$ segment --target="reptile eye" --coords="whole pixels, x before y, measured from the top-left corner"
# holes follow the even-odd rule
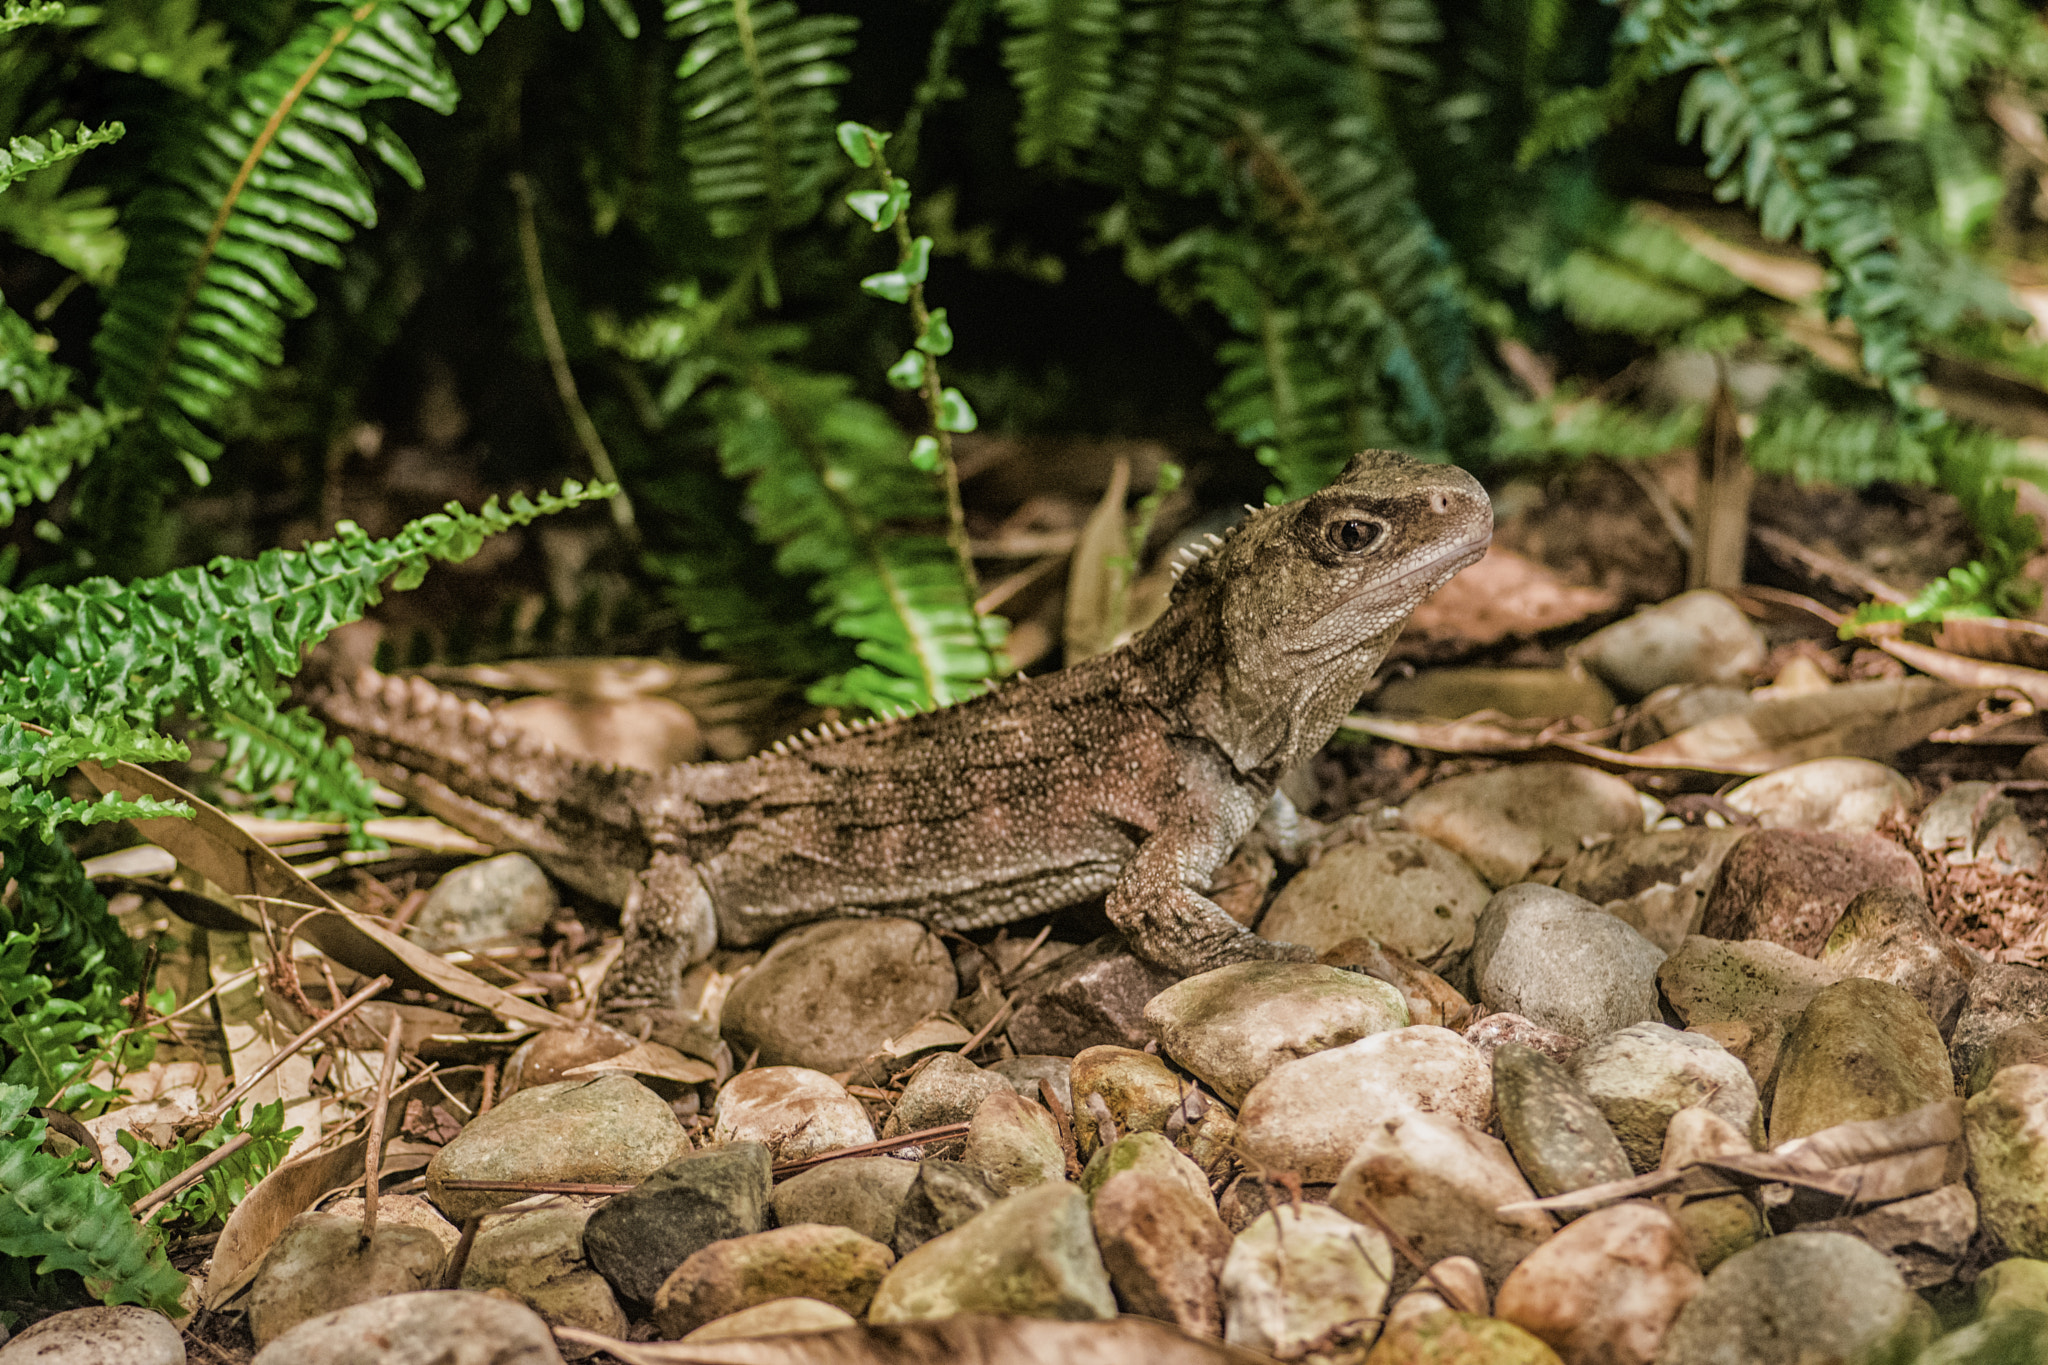
[[[1346,520],[1332,523],[1326,528],[1326,538],[1332,546],[1341,552],[1351,554],[1362,552],[1377,542],[1381,533],[1381,527],[1375,522],[1356,520]]]

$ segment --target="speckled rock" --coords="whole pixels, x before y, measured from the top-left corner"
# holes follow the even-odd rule
[[[1153,1037],[1143,1017],[1144,1006],[1178,979],[1171,973],[1134,957],[1118,935],[1097,940],[1061,959],[1047,972],[1018,986],[1015,1011],[1007,1032],[1018,1053],[1069,1056],[1101,1044],[1141,1050]]]
[[[897,1213],[892,1246],[899,1258],[932,1239],[965,1224],[1002,1198],[979,1172],[961,1162],[929,1158],[918,1164],[917,1174],[907,1190]]]
[[[1745,837],[1745,830],[1692,827],[1623,834],[1576,854],[1560,873],[1557,888],[1586,899],[1626,923],[1666,953],[1676,951],[1687,935],[1697,932],[1708,895],[1730,850]]]
[[[736,1142],[700,1151],[670,1164],[628,1193],[615,1196],[592,1213],[584,1228],[584,1250],[591,1263],[625,1298],[650,1305],[663,1282],[685,1259],[715,1241],[760,1232],[766,1224],[772,1160],[767,1148],[760,1143]]]
[[[1365,937],[1387,945],[1429,968],[1442,966],[1471,946],[1474,924],[1491,891],[1465,859],[1424,836],[1386,829],[1331,848],[1288,882],[1265,912],[1258,931],[1270,939],[1307,945],[1320,955],[1353,938]]]
[[[1965,1096],[1973,1096],[1986,1088],[1999,1071],[2009,1066],[2025,1064],[2048,1064],[2048,1024],[2024,1023],[2009,1028],[1976,1051],[1975,1060],[1964,1088]]]
[[[1893,1117],[1948,1097],[1954,1092],[1949,1060],[1936,1029],[1919,1002],[1898,986],[1854,977],[1829,986],[1817,994],[1787,1035],[1774,1086],[1768,1137],[1772,1147],[1844,1121]]]
[[[1567,1061],[1582,1046],[1584,1041],[1541,1026],[1521,1015],[1510,1012],[1498,1012],[1485,1015],[1460,1033],[1489,1062],[1499,1047],[1511,1042],[1528,1047],[1559,1063]]]
[[[1193,1196],[1214,1208],[1208,1180],[1199,1166],[1158,1133],[1134,1133],[1098,1150],[1080,1174],[1078,1186],[1090,1200],[1111,1177],[1127,1172],[1142,1172],[1150,1177],[1179,1183]]]
[[[295,1217],[269,1250],[256,1273],[249,1295],[249,1323],[257,1347],[266,1346],[304,1321],[372,1299],[436,1288],[446,1259],[440,1241],[430,1233],[414,1227],[380,1224],[370,1245],[361,1244],[361,1220],[312,1211]]]
[[[783,934],[756,965],[732,987],[720,1015],[721,1030],[735,1057],[743,1059],[758,1048],[763,1067],[798,1066],[828,1073],[845,1071],[929,1014],[946,1008],[956,996],[957,977],[942,939],[911,920],[843,918],[809,924]]]
[[[898,1213],[918,1172],[918,1163],[889,1156],[842,1158],[795,1174],[775,1184],[770,1198],[777,1224],[815,1223],[846,1227],[884,1245],[893,1246]]]
[[[543,870],[525,853],[509,853],[460,866],[439,879],[406,930],[406,937],[436,953],[539,935],[559,908],[554,890]]]
[[[1873,888],[1852,900],[1819,954],[1819,961],[1848,977],[1865,977],[1898,984],[1919,1000],[1945,1037],[1953,1028],[1963,1003],[1967,983],[1978,965],[1974,958],[1939,928],[1923,898],[1891,888]]]
[[[1095,1190],[1090,1202],[1095,1238],[1118,1301],[1125,1312],[1173,1322],[1191,1333],[1214,1336],[1223,1329],[1217,1279],[1232,1241],[1204,1187],[1198,1194],[1176,1175],[1131,1168],[1111,1175]]]
[[[1635,1022],[1660,1018],[1655,975],[1666,955],[1621,921],[1579,897],[1537,883],[1526,883],[1498,892],[1481,916],[1470,963],[1479,998],[1489,1009],[1519,1014],[1542,1026],[1578,1038],[1596,1037]]]
[[[1041,1080],[1050,1085],[1061,1107],[1071,1114],[1072,1110],[1071,1070],[1072,1058],[1067,1056],[1035,1055],[1021,1055],[992,1062],[985,1070],[990,1074],[1001,1076],[1024,1098],[1043,1102],[1039,1085]]]
[[[1469,1001],[1444,978],[1401,953],[1366,938],[1352,938],[1321,954],[1319,960],[1326,965],[1376,978],[1394,987],[1401,995],[1410,1024],[1429,1024],[1459,1030],[1470,1024],[1476,1011]]]
[[[1385,1333],[1398,1333],[1424,1316],[1445,1311],[1466,1312],[1479,1316],[1490,1315],[1491,1297],[1483,1269],[1470,1257],[1454,1256],[1440,1259],[1430,1266],[1428,1274],[1418,1279],[1396,1299],[1387,1314],[1381,1330]]]
[[[1369,1343],[1388,1294],[1394,1259],[1384,1234],[1326,1207],[1307,1203],[1298,1208],[1285,1204],[1260,1216],[1232,1241],[1221,1271],[1225,1341],[1283,1359],[1297,1359],[1318,1342],[1324,1349]]]
[[[427,1231],[440,1242],[445,1252],[452,1253],[460,1240],[460,1230],[440,1214],[423,1196],[385,1193],[380,1196],[378,1206],[378,1225],[402,1225]],[[364,1216],[364,1200],[359,1196],[351,1196],[324,1206],[321,1211],[355,1220],[359,1226]]]
[[[1964,1126],[1981,1219],[1986,1229],[2013,1255],[2037,1258],[2048,1256],[2048,1066],[2020,1065],[2004,1069],[1965,1105]]]
[[[1950,1040],[1955,1070],[1958,1078],[1971,1074],[1980,1051],[1999,1035],[2020,1024],[2048,1025],[2048,971],[2017,963],[1981,964],[1967,985],[1964,1002]]]
[[[1730,807],[1753,818],[1760,827],[1804,829],[1843,834],[1873,833],[1888,815],[1906,818],[1915,801],[1913,784],[1894,769],[1864,758],[1830,757],[1793,764],[1740,784],[1724,797]]]
[[[1678,1224],[1662,1209],[1650,1203],[1632,1201],[1587,1213],[1570,1223],[1521,1262],[1501,1284],[1494,1303],[1494,1314],[1527,1330],[1550,1345],[1567,1365],[1650,1365],[1675,1316],[1704,1285]]]
[[[1895,843],[1875,834],[1839,834],[1797,829],[1767,829],[1754,832],[1730,852],[1705,909],[1699,932],[1708,937],[1728,940],[1761,939],[1783,945],[1809,957],[1817,954],[1852,899],[1873,887],[1886,887],[1925,897],[1924,879],[1912,855]]]
[[[259,1351],[251,1365],[561,1365],[562,1360],[546,1322],[523,1304],[491,1295],[457,1290],[412,1292],[381,1298],[307,1320]]]
[[[187,1353],[179,1329],[157,1311],[134,1306],[95,1307],[59,1312],[30,1325],[0,1347],[0,1365],[186,1365]]]
[[[1646,608],[1583,639],[1570,654],[1626,698],[1636,698],[1673,684],[1739,683],[1764,664],[1766,647],[1761,633],[1731,600],[1719,593],[1699,588]]]
[[[513,1294],[550,1324],[571,1326],[615,1337],[626,1333],[628,1322],[608,1282],[591,1267],[583,1252],[583,1233],[592,1210],[564,1197],[543,1206],[488,1216],[482,1222],[463,1267],[460,1288],[482,1292],[498,1290]],[[564,1354],[589,1355],[589,1348]]]
[[[776,1162],[795,1161],[875,1140],[875,1131],[864,1107],[830,1076],[800,1067],[772,1066],[739,1073],[722,1088],[712,1110],[714,1142],[759,1142],[768,1148]]]
[[[1840,979],[1838,972],[1778,944],[1755,940],[1730,942],[1694,935],[1659,968],[1658,979],[1666,1001],[1688,1028],[1716,1040],[1742,1061],[1761,1090],[1774,1072],[1786,1032],[1821,989]]]
[[[1409,1023],[1403,1000],[1387,983],[1313,963],[1255,962],[1233,964],[1191,977],[1160,993],[1146,1006],[1145,1015],[1167,1056],[1208,1084],[1227,1103],[1235,1105],[1277,1065]]]
[[[1510,1042],[1495,1050],[1492,1061],[1492,1078],[1502,1134],[1517,1164],[1538,1194],[1546,1197],[1628,1177],[1633,1172],[1627,1155],[1598,1107],[1569,1070],[1532,1049]]]
[[[1124,1048],[1102,1046],[1086,1049],[1073,1059],[1069,1088],[1075,1104],[1070,1112],[1077,1148],[1084,1159],[1104,1143],[1105,1120],[1112,1131],[1107,1140],[1132,1132],[1163,1132],[1171,1115],[1182,1108],[1195,1087],[1176,1075],[1155,1055]]]
[[[1000,1194],[1010,1194],[1037,1184],[1066,1179],[1066,1157],[1053,1116],[1042,1106],[1017,1094],[1006,1084],[985,1099],[974,1113],[960,1161],[980,1172]]]
[[[1644,823],[1643,807],[1633,787],[1620,778],[1583,765],[1564,763],[1532,763],[1507,766],[1438,781],[1411,798],[1400,810],[1406,826],[1463,856],[1496,889],[1526,879],[1534,872],[1560,868],[1592,838],[1639,831]]]
[[[1691,1198],[1673,1212],[1700,1271],[1709,1273],[1722,1262],[1770,1234],[1761,1210],[1748,1195],[1734,1193]],[[1660,1169],[1675,1170],[1702,1159],[1720,1155],[1747,1153],[1755,1149],[1751,1135],[1706,1108],[1696,1107],[1681,1110],[1668,1124]]]
[[[1720,1264],[1681,1311],[1664,1341],[1658,1365],[1850,1365],[1878,1345],[1907,1335],[1930,1336],[1931,1314],[1883,1254],[1846,1233],[1797,1232],[1768,1239]]]
[[[984,1099],[999,1090],[1014,1091],[1009,1079],[981,1068],[957,1053],[941,1052],[922,1064],[903,1090],[881,1133],[886,1137],[970,1120]]]
[[[428,1196],[450,1219],[458,1221],[518,1200],[517,1192],[450,1191],[447,1180],[553,1181],[583,1183],[628,1183],[642,1179],[690,1150],[689,1139],[668,1104],[646,1086],[623,1074],[608,1075],[523,1089],[472,1120],[434,1156],[426,1171]]]
[[[653,1318],[666,1338],[678,1338],[714,1320],[767,1302],[802,1295],[824,1301],[856,1316],[865,1311],[896,1258],[888,1248],[846,1228],[814,1224],[799,1224],[714,1242],[693,1254],[665,1279],[653,1302]]]
[[[857,1325],[857,1319],[840,1308],[816,1299],[805,1297],[789,1297],[765,1302],[715,1320],[687,1334],[682,1340],[694,1344],[833,1330]]]
[[[1559,1357],[1546,1344],[1523,1329],[1505,1321],[1448,1310],[1408,1317],[1381,1335],[1364,1365],[1559,1365]]]
[[[2010,1257],[1988,1267],[1977,1279],[1975,1289],[1978,1311],[1985,1316],[2008,1311],[2024,1311],[2048,1314],[2048,1260],[2018,1257]]]
[[[1487,1065],[1476,1049],[1448,1030],[1426,1025],[1391,1030],[1284,1064],[1259,1083],[1244,1100],[1238,1116],[1241,1145],[1258,1167],[1269,1172],[1290,1171],[1311,1182],[1335,1181],[1352,1155],[1359,1131],[1399,1110],[1412,1109],[1440,1112],[1482,1130],[1492,1121],[1492,1085]]]
[[[967,1223],[930,1240],[904,1257],[884,1280],[867,1314],[873,1323],[925,1321],[969,1313],[1003,1313],[1071,1320],[1108,1319],[1116,1315],[1116,1301],[1094,1238],[1088,1201],[1074,1185],[1057,1183],[1033,1187],[998,1202]]]
[[[1331,1197],[1331,1206],[1363,1223],[1372,1221],[1362,1210],[1369,1201],[1392,1229],[1407,1238],[1429,1261],[1450,1255],[1471,1255],[1495,1283],[1549,1236],[1554,1225],[1549,1214],[1536,1210],[1501,1215],[1500,1206],[1535,1198],[1504,1144],[1455,1120],[1415,1110],[1390,1116],[1365,1130]]]
[[[1744,1132],[1761,1133],[1761,1112],[1757,1088],[1740,1061],[1710,1039],[1655,1023],[1637,1024],[1592,1041],[1574,1057],[1569,1069],[1605,1118],[1637,1171],[1647,1171],[1659,1165],[1668,1124],[1678,1111],[1696,1106],[1711,1110]]]

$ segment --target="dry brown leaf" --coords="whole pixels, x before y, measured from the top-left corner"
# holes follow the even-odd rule
[[[1477,562],[1463,570],[1410,616],[1403,637],[1419,637],[1429,643],[1482,647],[1510,637],[1529,636],[1615,610],[1620,604],[1615,593],[1571,584],[1545,566],[1496,544]]]
[[[2031,669],[2048,669],[2048,624],[1995,617],[1954,617],[1943,622],[1934,637],[1934,646],[1952,653],[1996,663],[2012,664]]]
[[[658,1078],[686,1085],[705,1083],[717,1079],[717,1068],[661,1043],[643,1041],[625,1051],[595,1062],[568,1069],[561,1074],[568,1076],[596,1075],[608,1072],[624,1072]]]
[[[1843,684],[1820,692],[1771,699],[1689,728],[1628,755],[1632,761],[1648,765],[1715,765],[1718,770],[1763,773],[1811,759],[1839,756],[1884,759],[1973,713],[1988,693],[1979,689],[1959,689],[1934,679],[1908,678]]]
[[[1269,1365],[1270,1357],[1211,1339],[1193,1337],[1164,1322],[1132,1315],[1104,1322],[1067,1322],[1033,1318],[966,1315],[932,1322],[857,1326],[828,1331],[696,1344],[685,1342],[630,1343],[572,1327],[556,1327],[558,1339],[603,1349],[628,1365],[1130,1365]]]
[[[1066,656],[1069,662],[1103,653],[1112,648],[1125,622],[1132,571],[1125,504],[1131,477],[1130,460],[1117,456],[1107,490],[1086,521],[1071,556],[1066,595],[1063,633]]]
[[[1871,642],[1908,665],[1954,685],[1989,689],[2006,688],[2020,693],[2037,706],[2048,706],[2048,672],[2014,664],[1990,662],[1895,638],[1873,637]]]
[[[282,1163],[253,1187],[230,1215],[215,1246],[208,1271],[204,1302],[209,1309],[218,1309],[248,1285],[271,1246],[295,1216],[309,1208],[322,1195],[363,1175],[368,1135],[361,1135],[336,1147]],[[432,1088],[431,1078],[421,1075],[394,1089],[387,1111],[383,1136],[387,1142],[398,1130],[407,1107],[405,1101]]]
[[[1500,1206],[1502,1215],[1528,1210],[1562,1211],[1585,1210],[1666,1190],[1699,1194],[1730,1179],[1743,1184],[1784,1184],[1819,1191],[1859,1203],[1876,1204],[1934,1190],[1961,1178],[1962,1101],[1953,1097],[1894,1117],[1839,1124],[1760,1153],[1734,1153],[1708,1158],[1676,1170],[1659,1170],[1550,1197]]]
[[[254,901],[262,918],[287,923],[300,919],[297,935],[363,976],[390,975],[398,986],[436,992],[474,1004],[510,1021],[542,1027],[564,1027],[571,1021],[494,986],[344,907],[215,807],[156,774],[125,762],[106,767],[88,762],[79,764],[79,772],[101,792],[116,791],[131,799],[144,795],[186,803],[196,812],[191,820],[168,818],[135,821],[138,831],[188,866],[235,895]],[[240,928],[261,931],[262,920],[248,916]]]

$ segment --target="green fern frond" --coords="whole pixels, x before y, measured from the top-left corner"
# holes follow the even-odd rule
[[[53,498],[62,483],[106,448],[126,418],[87,406],[58,414],[50,420],[16,434],[0,434],[0,526],[8,525],[22,507]]]
[[[112,1190],[130,1206],[242,1133],[254,1139],[211,1169],[200,1181],[174,1196],[156,1218],[163,1223],[182,1218],[198,1226],[226,1218],[259,1180],[282,1161],[301,1129],[283,1129],[283,1101],[255,1105],[245,1123],[238,1103],[204,1134],[159,1150],[125,1128],[116,1135],[132,1161],[112,1182]]]
[[[328,9],[305,22],[272,56],[242,77],[216,110],[171,139],[164,165],[125,216],[133,243],[95,340],[103,401],[139,414],[111,457],[97,465],[88,487],[107,516],[139,482],[158,478],[165,459],[174,458],[202,485],[221,443],[211,432],[226,406],[281,362],[284,321],[311,309],[312,294],[298,273],[302,262],[340,266],[340,245],[377,220],[372,188],[353,148],[364,147],[414,184],[419,172],[403,145],[361,111],[374,100],[399,96],[444,113],[454,108],[457,90],[415,8],[438,17],[445,6],[425,0],[367,0],[351,9]]]
[[[136,943],[128,938],[65,841],[53,833],[23,832],[0,835],[0,864],[17,887],[12,906],[0,904],[0,934],[14,934],[35,940],[24,960],[30,973],[45,978],[86,1017],[105,1023],[125,1020],[127,1012],[119,1002],[136,985],[141,963]]]
[[[1051,160],[1063,166],[1094,143],[1112,86],[1111,66],[1121,39],[1121,0],[998,0],[1014,32],[1003,44],[1003,56],[1023,103],[1017,129],[1019,162],[1027,167]]]
[[[1746,443],[1751,464],[1762,472],[1788,474],[1803,484],[1819,482],[1855,488],[1883,479],[1932,484],[1936,478],[1935,448],[1931,436],[1900,420],[1896,410],[1845,393],[1815,392],[1810,383],[1781,385],[1757,412],[1757,429]]]
[[[1665,53],[1690,18],[1682,0],[1655,0],[1627,8],[1614,35],[1616,54],[1607,80],[1601,87],[1577,87],[1553,94],[1538,108],[1531,128],[1523,137],[1516,156],[1517,169],[1526,169],[1547,156],[1578,151],[1599,139],[1624,118],[1646,86],[1667,72]]]
[[[25,27],[52,23],[64,18],[67,6],[62,0],[46,0],[42,3],[26,2],[22,0],[10,0],[0,10],[0,35]]]
[[[1489,455],[1504,463],[1534,462],[1556,458],[1576,459],[1593,456],[1624,460],[1654,458],[1691,444],[1699,434],[1704,412],[1694,405],[1661,415],[1640,412],[1562,390],[1546,400],[1526,401],[1503,397],[1494,406],[1501,422],[1490,443]]]
[[[375,815],[375,787],[352,760],[345,742],[329,743],[322,727],[302,710],[280,711],[268,695],[249,688],[210,718],[212,732],[227,744],[221,770],[238,791],[263,794],[281,785],[291,785],[288,816],[299,818],[323,815],[361,821]]]
[[[853,644],[865,664],[819,684],[810,691],[815,702],[874,710],[944,704],[974,693],[998,671],[944,530],[946,510],[937,486],[909,458],[909,441],[880,408],[850,395],[850,381],[754,359],[738,368],[738,383],[708,396],[707,407],[720,432],[719,460],[730,477],[746,480],[758,536],[777,547],[776,566],[786,574],[815,579],[820,619]],[[999,643],[1001,622],[990,619],[987,632]]]
[[[23,412],[33,412],[60,404],[67,400],[74,371],[53,359],[53,339],[38,336],[28,321],[0,302],[0,389],[9,395]]]
[[[26,1115],[35,1098],[22,1087],[0,1088],[0,1117],[10,1120],[0,1132],[0,1255],[35,1262],[38,1275],[63,1270],[79,1274],[95,1297],[105,1304],[133,1303],[167,1313],[177,1313],[187,1279],[167,1263],[163,1250],[136,1221],[119,1195],[93,1172],[76,1171],[66,1161],[39,1151],[45,1124]]]
[[[689,185],[716,235],[728,237],[792,227],[809,219],[817,211],[823,186],[835,169],[836,89],[849,75],[836,59],[851,50],[856,19],[836,14],[801,15],[791,0],[672,0],[666,11],[672,33],[690,44],[677,71],[676,97],[682,119],[681,154],[690,167]]]
[[[1254,54],[1261,0],[1131,0],[1124,23],[1124,51],[1116,58],[1115,77],[1101,101],[1101,137],[1116,150],[1099,162],[1111,179],[1122,179],[1132,167],[1147,185],[1162,187],[1186,178],[1181,163],[1208,151],[1201,140],[1228,125],[1232,107],[1242,93]]]
[[[101,7],[99,22],[82,46],[83,56],[109,70],[139,74],[195,100],[207,97],[209,73],[229,65],[234,53],[221,23],[202,21],[197,0],[113,0]]]
[[[1304,40],[1336,52],[1365,71],[1427,81],[1436,74],[1436,66],[1422,49],[1442,39],[1444,31],[1433,0],[1291,0],[1290,8]]]
[[[84,974],[74,980],[78,996],[58,992],[52,979],[37,969],[37,935],[9,930],[0,941],[0,1044],[6,1063],[0,1070],[0,1085],[26,1086],[39,1105],[65,1107],[88,1098],[81,1083],[101,1052],[96,1040],[106,1032],[117,993],[111,993],[100,970],[98,948],[87,949]]]
[[[1593,233],[1551,270],[1539,269],[1530,281],[1530,301],[1542,307],[1559,306],[1575,324],[1596,331],[1623,332],[1647,339],[1667,339],[1746,294],[1746,285],[1695,250],[1676,232],[1633,209]]]
[[[1237,133],[1243,175],[1261,212],[1303,256],[1319,263],[1331,279],[1318,283],[1318,307],[1347,341],[1326,363],[1367,366],[1394,391],[1393,426],[1407,445],[1440,452],[1450,445],[1465,400],[1461,392],[1474,366],[1471,327],[1446,248],[1412,198],[1412,180],[1398,151],[1370,117],[1352,113],[1322,125],[1277,126],[1248,111],[1240,116]],[[1306,303],[1305,295],[1288,295],[1289,302]]]
[[[87,283],[103,288],[111,283],[126,253],[126,236],[116,227],[117,215],[103,186],[65,190],[63,172],[76,163],[68,163],[56,173],[34,176],[14,184],[0,199],[0,231],[27,249],[40,253],[82,276]]]
[[[61,130],[51,130],[40,137],[18,136],[9,139],[7,146],[0,150],[0,191],[27,175],[49,168],[93,148],[110,144],[125,135],[125,126],[117,122],[109,122],[96,129],[79,128],[68,136]]]

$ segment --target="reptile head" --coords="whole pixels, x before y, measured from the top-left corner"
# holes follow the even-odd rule
[[[1320,747],[1353,707],[1411,611],[1453,575],[1485,553],[1493,529],[1490,503],[1476,479],[1454,466],[1427,464],[1387,450],[1357,454],[1329,487],[1298,502],[1257,510],[1185,577],[1221,628],[1222,688],[1207,728],[1243,770],[1295,763]]]

